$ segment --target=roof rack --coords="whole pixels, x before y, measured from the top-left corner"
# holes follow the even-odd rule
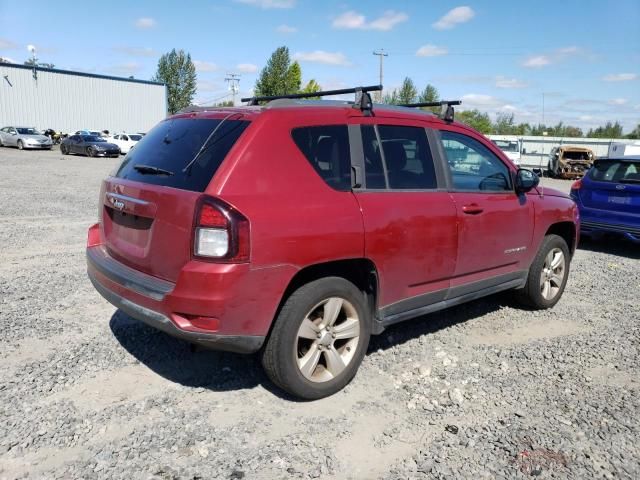
[[[413,103],[405,104],[401,104],[400,106],[412,108],[429,107],[442,107],[442,110],[440,116],[443,120],[449,123],[453,122],[455,113],[453,106],[462,104],[461,100],[445,100],[447,101],[429,102]]]
[[[256,105],[260,102],[270,101],[280,99],[298,99],[313,98],[354,93],[357,95],[353,106],[360,109],[367,114],[371,114],[373,103],[369,92],[382,90],[382,85],[373,85],[344,89],[332,90],[304,93],[287,94],[274,96],[263,96],[242,98],[241,102],[248,102],[248,105]]]

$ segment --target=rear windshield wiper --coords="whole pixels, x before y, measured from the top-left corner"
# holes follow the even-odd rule
[[[144,174],[159,175],[165,175],[170,176],[174,175],[174,172],[164,169],[153,166],[140,164],[136,164],[133,168],[140,173]]]

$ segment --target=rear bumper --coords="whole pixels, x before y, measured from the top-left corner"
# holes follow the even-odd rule
[[[640,226],[638,226],[604,222],[601,219],[597,221],[582,220],[581,225],[581,233],[588,235],[592,233],[616,233],[621,234],[633,241],[640,241]]]
[[[111,258],[102,246],[87,247],[87,268],[89,278],[96,289],[107,301],[130,316],[170,335],[208,348],[241,353],[253,353],[260,349],[265,339],[264,335],[226,334],[206,331],[193,325],[185,318],[171,312],[167,300],[175,288],[175,284],[151,276],[130,268]],[[191,298],[196,303],[203,300]]]

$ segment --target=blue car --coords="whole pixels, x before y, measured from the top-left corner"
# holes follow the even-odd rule
[[[640,242],[640,157],[634,157],[608,158],[598,159],[582,179],[578,180],[572,185],[570,194],[578,206],[581,220],[581,234],[588,236],[597,236],[603,233],[613,233],[620,234],[635,242]]]

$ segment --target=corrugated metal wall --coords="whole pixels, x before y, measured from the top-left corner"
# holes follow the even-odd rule
[[[4,64],[0,64],[0,128],[9,125],[32,126],[42,130],[49,128],[65,132],[73,132],[79,129],[106,129],[110,131],[146,132],[162,119],[166,117],[166,86],[158,84],[128,81],[81,74],[63,73],[38,69],[36,81],[33,77],[33,70]]]

